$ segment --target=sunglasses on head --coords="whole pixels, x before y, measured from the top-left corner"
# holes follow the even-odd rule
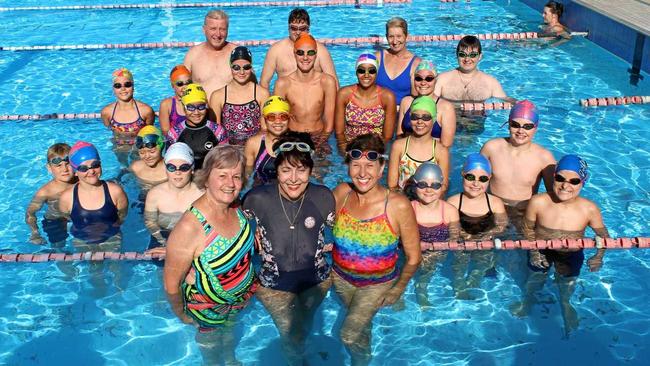
[[[410,116],[411,121],[420,120],[426,121],[430,121],[432,120],[432,116],[430,115],[420,115],[413,113],[411,113]]]
[[[536,126],[532,123],[521,124],[515,121],[511,120],[508,121],[510,128],[517,129],[522,128],[525,130],[531,130],[535,128]]]
[[[113,86],[116,89],[121,89],[122,87],[126,88],[130,88],[133,87],[134,83],[129,81],[122,84],[123,83],[114,83]]]
[[[307,143],[301,142],[285,142],[280,145],[276,151],[277,152],[287,152],[291,151],[295,149],[301,152],[306,152],[308,153],[312,151],[311,147]]]
[[[435,190],[437,190],[441,188],[442,186],[442,184],[438,182],[436,182],[429,184],[423,181],[418,181],[420,182],[415,182],[415,184],[416,188],[421,189],[431,188]]]
[[[81,165],[77,167],[77,171],[83,173],[84,173],[92,169],[96,169],[101,167],[101,161],[97,160],[96,160],[89,165]]]
[[[463,174],[463,178],[468,181],[472,182],[477,180],[482,183],[485,183],[489,181],[490,179],[490,177],[486,176],[481,176],[477,177],[473,174],[468,173],[464,175]]]
[[[554,178],[556,182],[561,183],[567,182],[572,185],[578,185],[583,182],[582,181],[580,178],[574,178],[568,179],[563,176],[559,174],[555,174]]]
[[[51,165],[58,165],[64,162],[69,163],[69,157],[67,156],[63,157],[57,157],[53,158],[47,162]]]
[[[477,57],[481,54],[478,52],[472,52],[468,53],[461,51],[460,50],[457,54],[458,57],[461,58],[470,58],[472,59]]]
[[[177,166],[171,163],[170,163],[165,164],[165,165],[168,172],[173,173],[177,171],[177,170],[181,172],[187,172],[191,170],[192,168],[192,164],[187,164],[189,163],[182,164],[179,166]]]
[[[248,71],[252,69],[252,64],[249,63],[242,66],[238,65],[235,64],[231,65],[231,69],[235,71],[239,71],[243,69],[244,71]]]
[[[360,67],[356,69],[356,73],[359,75],[370,74],[368,75],[373,75],[377,73],[377,69],[373,67],[366,69]]]
[[[192,80],[189,80],[185,81],[175,81],[174,84],[178,87],[182,87],[188,85],[192,83]]]
[[[369,161],[376,161],[381,158],[386,159],[387,159],[387,156],[379,153],[379,152],[371,150],[367,151],[363,151],[358,149],[353,149],[346,153],[352,160],[356,160],[360,159],[365,156]]]
[[[317,52],[316,50],[309,50],[305,52],[304,50],[297,50],[296,49],[295,54],[299,56],[304,56],[306,52],[307,56],[314,56],[318,53]]]
[[[277,120],[284,121],[288,121],[290,117],[289,116],[289,115],[285,113],[275,114],[271,113],[269,114],[264,116],[265,120],[269,122],[274,122]]]
[[[435,76],[427,76],[423,78],[424,77],[419,76],[415,76],[414,79],[417,82],[423,82],[421,81],[432,82],[434,79],[435,81]]]
[[[185,109],[189,112],[199,111],[203,111],[207,109],[207,104],[203,103],[204,104],[199,104],[195,105],[191,104],[185,105]]]

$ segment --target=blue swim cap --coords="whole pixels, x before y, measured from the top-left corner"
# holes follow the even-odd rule
[[[588,165],[585,160],[576,155],[570,154],[571,155],[566,155],[560,159],[556,166],[555,173],[559,172],[563,170],[573,171],[578,174],[584,185],[589,177],[588,169]]]
[[[100,160],[99,154],[95,146],[90,143],[83,141],[77,141],[72,147],[69,153],[69,158],[70,164],[75,172],[78,168],[83,162],[91,160]]]
[[[491,165],[488,159],[479,153],[473,153],[468,155],[463,166],[462,172],[464,173],[468,172],[472,170],[479,169],[484,170],[488,175],[492,175]]]
[[[443,183],[444,179],[442,171],[440,167],[436,164],[429,162],[425,162],[418,167],[416,171],[412,177],[415,182],[433,178],[434,182]]]

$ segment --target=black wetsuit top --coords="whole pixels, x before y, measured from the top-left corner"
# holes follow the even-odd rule
[[[489,200],[487,193],[485,193],[485,197],[487,202],[488,207],[488,211],[486,214],[477,217],[466,215],[462,210],[463,193],[460,194],[459,206],[458,211],[459,209],[460,223],[462,228],[465,232],[469,234],[474,235],[486,232],[494,227],[496,224],[493,212],[492,212]]]
[[[175,142],[184,142],[191,148],[194,154],[194,161],[195,169],[200,169],[202,166],[204,158],[212,148],[217,146],[220,142],[219,138],[215,134],[215,132],[208,123],[213,123],[205,120],[204,122],[196,126],[191,127],[185,123],[185,128],[184,128]]]

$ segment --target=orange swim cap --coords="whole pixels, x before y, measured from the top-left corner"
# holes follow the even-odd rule
[[[315,49],[317,49],[317,43],[313,36],[305,32],[303,32],[294,43],[294,50],[295,50],[305,45],[307,45],[311,46]]]
[[[181,64],[182,65],[177,65],[173,67],[170,73],[170,80],[173,82],[179,78],[180,77],[184,75],[191,77],[191,72],[185,66]]]

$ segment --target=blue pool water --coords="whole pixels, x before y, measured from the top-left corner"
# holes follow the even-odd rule
[[[580,330],[565,339],[555,285],[549,281],[530,317],[521,320],[511,317],[507,306],[521,296],[524,274],[521,253],[498,253],[497,277],[485,278],[477,301],[454,300],[449,259],[441,266],[428,287],[433,309],[422,311],[416,303],[412,285],[406,290],[404,310],[383,309],[374,320],[373,364],[530,365],[561,364],[645,364],[650,354],[650,318],[649,253],[633,251],[608,251],[603,269],[595,274],[583,269],[573,300],[581,320]],[[182,365],[200,362],[200,354],[194,342],[194,329],[181,324],[169,310],[161,285],[161,268],[151,263],[124,263],[104,264],[0,264],[2,302],[0,308],[0,364],[20,365],[59,364]],[[557,48],[539,42],[486,42],[481,68],[497,77],[511,97],[532,99],[541,108],[541,127],[535,140],[550,149],[557,158],[566,153],[578,153],[588,160],[593,175],[582,194],[600,204],[606,224],[613,236],[649,236],[650,154],[646,141],[650,131],[650,110],[646,105],[585,109],[577,105],[578,98],[615,95],[650,95],[650,77],[631,87],[626,63],[584,39],[577,38]],[[0,102],[0,113],[95,112],[112,100],[110,72],[126,65],[136,77],[136,97],[157,108],[161,99],[171,94],[167,79],[170,67],[181,62],[186,49],[0,52],[0,79],[6,91]],[[81,44],[202,40],[201,26],[206,9],[0,12],[1,46]],[[35,188],[46,182],[45,149],[56,141],[90,140],[100,148],[107,178],[118,176],[120,168],[111,150],[110,134],[98,120],[0,122],[0,140],[5,146],[0,151],[0,252],[34,252],[47,249],[28,244],[29,230],[23,222],[24,210]],[[408,20],[411,34],[435,34],[531,31],[537,27],[541,16],[516,0],[449,4],[418,0],[412,4],[381,7],[333,7],[309,8],[315,37],[348,37],[383,34],[384,20],[396,14]],[[281,364],[276,329],[261,304],[255,301],[241,315],[237,330],[240,340],[236,356],[247,365]],[[230,40],[275,39],[286,36],[286,18],[290,8],[231,8]],[[337,338],[342,307],[331,293],[322,305],[309,347],[310,359],[316,365],[337,365],[349,359]],[[499,128],[507,112],[489,112],[483,131],[459,131],[452,153],[452,194],[459,190],[459,166],[466,153],[477,151],[486,140],[507,133]],[[137,207],[132,207],[124,227],[123,251],[143,251],[149,240]],[[433,60],[442,71],[455,67],[454,42],[410,46],[416,54]],[[354,61],[364,47],[336,46],[330,48],[342,85],[354,83]],[[104,3],[79,0],[50,1],[28,0],[19,4],[0,1],[0,6],[69,5]],[[341,165],[335,163],[323,181],[331,188],[346,177]],[[138,188],[133,177],[122,180],[131,202],[137,202]],[[259,76],[267,47],[253,47],[254,63]],[[338,155],[330,160],[340,163]]]

